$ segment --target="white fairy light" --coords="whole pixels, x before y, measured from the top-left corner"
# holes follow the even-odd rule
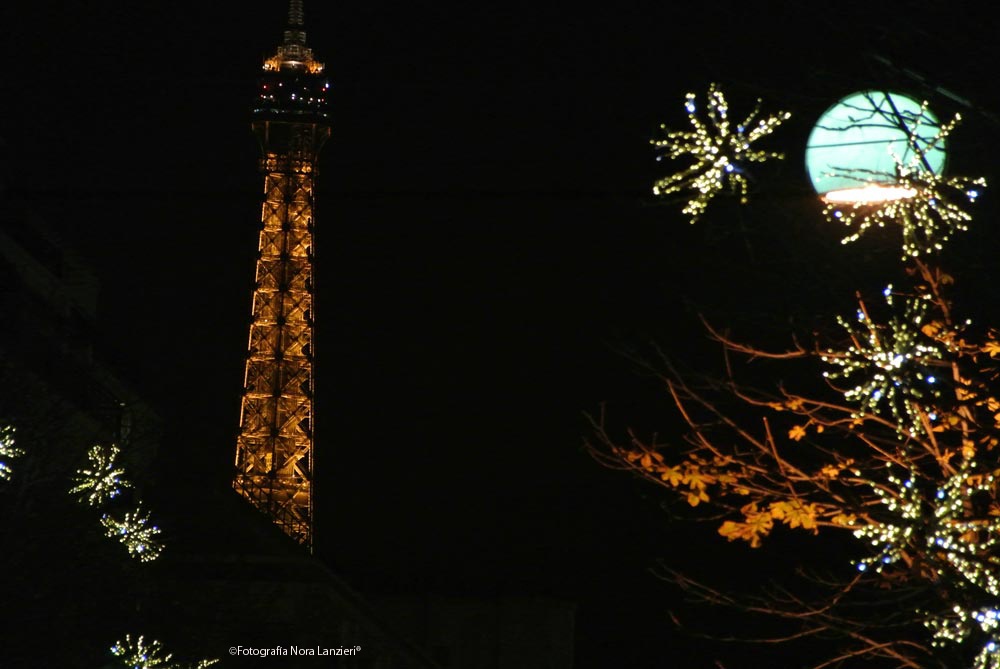
[[[844,391],[844,398],[861,406],[855,417],[868,413],[877,413],[884,404],[899,424],[901,434],[924,429],[918,414],[921,404],[940,394],[935,377],[929,370],[941,364],[947,352],[943,344],[925,334],[921,329],[926,323],[929,301],[921,297],[907,299],[903,316],[893,316],[886,325],[877,324],[864,308],[857,311],[857,319],[862,327],[858,328],[839,316],[837,320],[850,336],[852,344],[845,350],[828,349],[820,356],[821,360],[839,369],[822,373],[828,379],[849,379],[856,384]],[[891,285],[883,291],[888,306],[893,306]]]
[[[826,197],[827,204],[823,213],[832,222],[838,222],[850,227],[857,225],[856,230],[842,240],[845,244],[857,240],[871,226],[898,225],[902,230],[902,249],[904,258],[940,251],[955,231],[967,231],[971,216],[959,203],[962,199],[974,204],[980,192],[971,186],[986,187],[985,180],[958,176],[947,177],[928,168],[925,157],[934,148],[941,145],[961,119],[957,114],[954,119],[940,128],[936,136],[930,139],[918,136],[916,127],[912,132],[908,143],[913,155],[905,162],[893,154],[896,165],[896,175],[872,174],[867,175],[875,182],[890,178],[895,182],[891,188],[881,184],[866,184],[854,190],[875,193],[869,197],[854,196],[845,201],[844,197]],[[854,170],[852,178],[864,177],[864,171]]]
[[[138,508],[134,511],[129,512],[120,520],[105,513],[100,520],[106,531],[106,536],[118,539],[128,550],[130,556],[144,562],[154,561],[163,550],[163,545],[155,538],[162,531],[156,526],[149,523],[149,515]]]
[[[76,485],[68,492],[77,496],[79,501],[86,503],[93,507],[97,507],[121,494],[122,490],[132,486],[124,477],[124,470],[115,462],[121,450],[113,445],[108,447],[95,445],[88,452],[89,467],[77,470],[73,480]]]
[[[14,437],[15,429],[11,426],[0,427],[0,480],[9,480],[13,471],[10,465],[10,461],[24,455],[24,451],[16,447]]]
[[[653,146],[663,151],[666,158],[675,159],[688,156],[694,161],[687,168],[658,180],[652,189],[655,195],[669,195],[683,191],[692,193],[683,210],[694,224],[704,212],[712,198],[727,186],[738,195],[741,203],[748,201],[748,183],[742,172],[743,164],[783,158],[783,154],[750,149],[751,145],[758,140],[771,134],[790,114],[783,111],[752,123],[759,113],[760,100],[754,111],[734,127],[729,118],[728,102],[715,84],[710,84],[707,97],[707,123],[698,117],[695,93],[687,93],[685,107],[693,130],[668,132],[666,138],[650,141]]]

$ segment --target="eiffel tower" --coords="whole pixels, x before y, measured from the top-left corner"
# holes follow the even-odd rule
[[[265,60],[252,115],[252,128],[261,146],[260,169],[264,176],[264,194],[239,431],[236,448],[234,488],[296,541],[311,548],[313,539],[314,420],[313,409],[314,304],[313,265],[314,197],[318,155],[330,133],[328,110],[329,83],[324,76],[324,65],[316,60],[306,43],[302,0],[290,0],[287,29],[275,55]]]

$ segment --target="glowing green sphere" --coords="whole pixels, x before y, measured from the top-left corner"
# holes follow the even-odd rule
[[[844,98],[826,111],[813,128],[806,147],[806,167],[815,190],[822,196],[873,185],[893,186],[898,163],[940,173],[944,166],[946,156],[943,140],[931,145],[937,136],[940,125],[937,118],[917,101],[903,94],[877,91],[864,91]],[[915,139],[917,152],[911,144],[911,137]]]

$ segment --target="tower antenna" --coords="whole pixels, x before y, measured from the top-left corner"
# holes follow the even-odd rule
[[[303,0],[290,0],[288,16],[288,25],[291,27],[304,27],[304,21]]]

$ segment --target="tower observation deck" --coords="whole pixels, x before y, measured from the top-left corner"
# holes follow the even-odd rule
[[[313,382],[313,248],[315,179],[318,155],[330,132],[327,102],[330,85],[324,75],[324,68],[306,45],[302,0],[290,0],[287,29],[275,55],[265,60],[252,113],[252,128],[261,146],[260,169],[264,176],[264,195],[239,430],[236,448],[234,489],[274,521],[291,538],[311,548],[313,537],[313,467],[314,449]]]

